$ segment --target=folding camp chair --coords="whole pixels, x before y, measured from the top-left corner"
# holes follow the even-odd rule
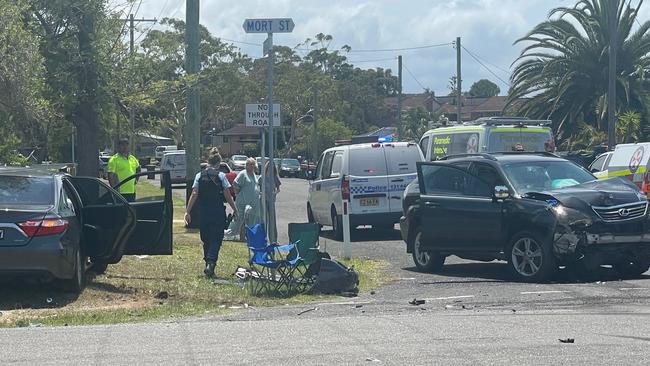
[[[321,257],[319,251],[319,246],[320,226],[316,223],[289,223],[288,228],[289,240],[295,245],[295,249],[289,253],[288,260],[293,263],[292,270],[290,277],[291,281],[290,286],[290,292],[303,293],[308,292],[313,288],[318,272],[315,265],[319,264]]]
[[[275,259],[281,257],[281,252],[295,249],[295,245],[291,244],[280,246],[276,244],[268,244],[266,237],[266,233],[263,225],[258,224],[251,228],[246,226],[246,237],[249,250],[251,254],[249,262],[253,273],[250,283],[251,292],[255,295],[274,293],[284,296],[289,295],[290,291],[291,276],[296,260],[291,261],[286,259]]]

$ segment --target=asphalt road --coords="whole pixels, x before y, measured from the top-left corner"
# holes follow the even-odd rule
[[[643,365],[650,359],[650,277],[622,282],[605,269],[594,282],[581,282],[566,270],[559,273],[553,282],[545,284],[525,284],[512,282],[506,274],[506,264],[472,262],[451,257],[441,274],[423,274],[415,271],[396,230],[378,233],[362,229],[353,235],[353,255],[386,260],[395,279],[373,293],[365,293],[355,298],[319,304],[242,309],[226,315],[157,323],[81,327],[0,329],[0,361],[12,364],[209,364],[232,365],[372,364],[409,365],[441,364],[460,365],[515,364],[519,365],[556,364],[610,364]],[[286,240],[286,223],[306,221],[307,181],[284,178],[277,204],[280,239]],[[341,244],[333,239],[325,227],[320,247],[337,257],[341,251]],[[407,302],[415,298],[426,300],[424,304],[415,307]],[[573,344],[560,343],[559,339],[575,339]]]

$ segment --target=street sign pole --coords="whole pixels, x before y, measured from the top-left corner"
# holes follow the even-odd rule
[[[267,82],[267,93],[269,128],[269,164],[270,170],[269,168],[267,179],[271,179],[269,186],[274,188],[271,192],[267,192],[268,217],[267,230],[270,242],[273,243],[277,242],[277,232],[275,212],[275,163],[274,159],[275,139],[273,116],[273,72],[274,62],[273,39],[273,33],[268,33],[267,43],[268,47]]]
[[[266,170],[265,155],[263,150],[262,159],[263,162],[262,167],[262,196],[263,206],[267,205],[264,215],[265,219],[265,224],[270,242],[277,242],[277,234],[275,208],[275,172],[276,169],[274,161],[275,140],[274,125],[273,120],[274,116],[273,107],[273,69],[274,63],[273,40],[273,33],[291,33],[294,27],[294,21],[290,18],[272,18],[268,19],[246,19],[242,25],[246,33],[267,33],[268,37],[263,45],[263,52],[268,56],[267,65],[267,82],[268,124],[269,166],[268,173]],[[270,184],[274,189],[271,193],[266,190],[266,179],[272,179],[274,184]]]

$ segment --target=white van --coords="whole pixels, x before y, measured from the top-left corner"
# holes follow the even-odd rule
[[[545,151],[554,152],[555,148],[549,120],[531,120],[525,117],[485,117],[459,125],[431,129],[424,134],[420,140],[420,146],[427,160],[433,161],[449,155],[466,154],[489,152],[524,151],[540,152]]]
[[[622,177],[628,179],[638,186],[640,190],[650,198],[650,179],[648,167],[650,167],[650,142],[642,142],[638,143],[618,144],[613,151],[606,152],[598,156],[590,165],[589,169],[597,178],[602,179],[617,177]]]
[[[175,145],[169,145],[165,146],[157,146],[155,149],[155,155],[156,159],[161,160],[166,152],[177,151],[177,146]]]
[[[186,158],[184,150],[176,150],[169,152],[165,153],[162,157],[160,168],[162,170],[166,170],[170,171],[171,184],[186,183]],[[163,185],[163,182],[160,183]]]
[[[310,184],[307,207],[308,218],[310,222],[317,222],[323,225],[332,226],[337,238],[342,238],[342,202],[344,197],[350,199],[350,224],[351,228],[361,225],[371,225],[375,228],[391,228],[398,222],[402,212],[402,200],[403,192],[407,185],[417,177],[416,162],[423,160],[423,155],[417,143],[392,142],[390,143],[368,143],[334,147],[324,151],[319,160],[316,175]]]

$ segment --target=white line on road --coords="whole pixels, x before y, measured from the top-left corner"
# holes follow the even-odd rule
[[[423,300],[431,301],[436,300],[449,300],[456,299],[469,298],[473,298],[476,296],[472,295],[464,295],[460,296],[453,296],[447,297],[429,298],[424,298]]]
[[[621,288],[618,290],[625,291],[642,290],[650,290],[650,288],[646,288],[639,287],[635,288]]]
[[[533,294],[549,294],[564,293],[568,293],[571,291],[548,290],[550,291],[537,291],[521,292],[520,294],[524,295]]]

